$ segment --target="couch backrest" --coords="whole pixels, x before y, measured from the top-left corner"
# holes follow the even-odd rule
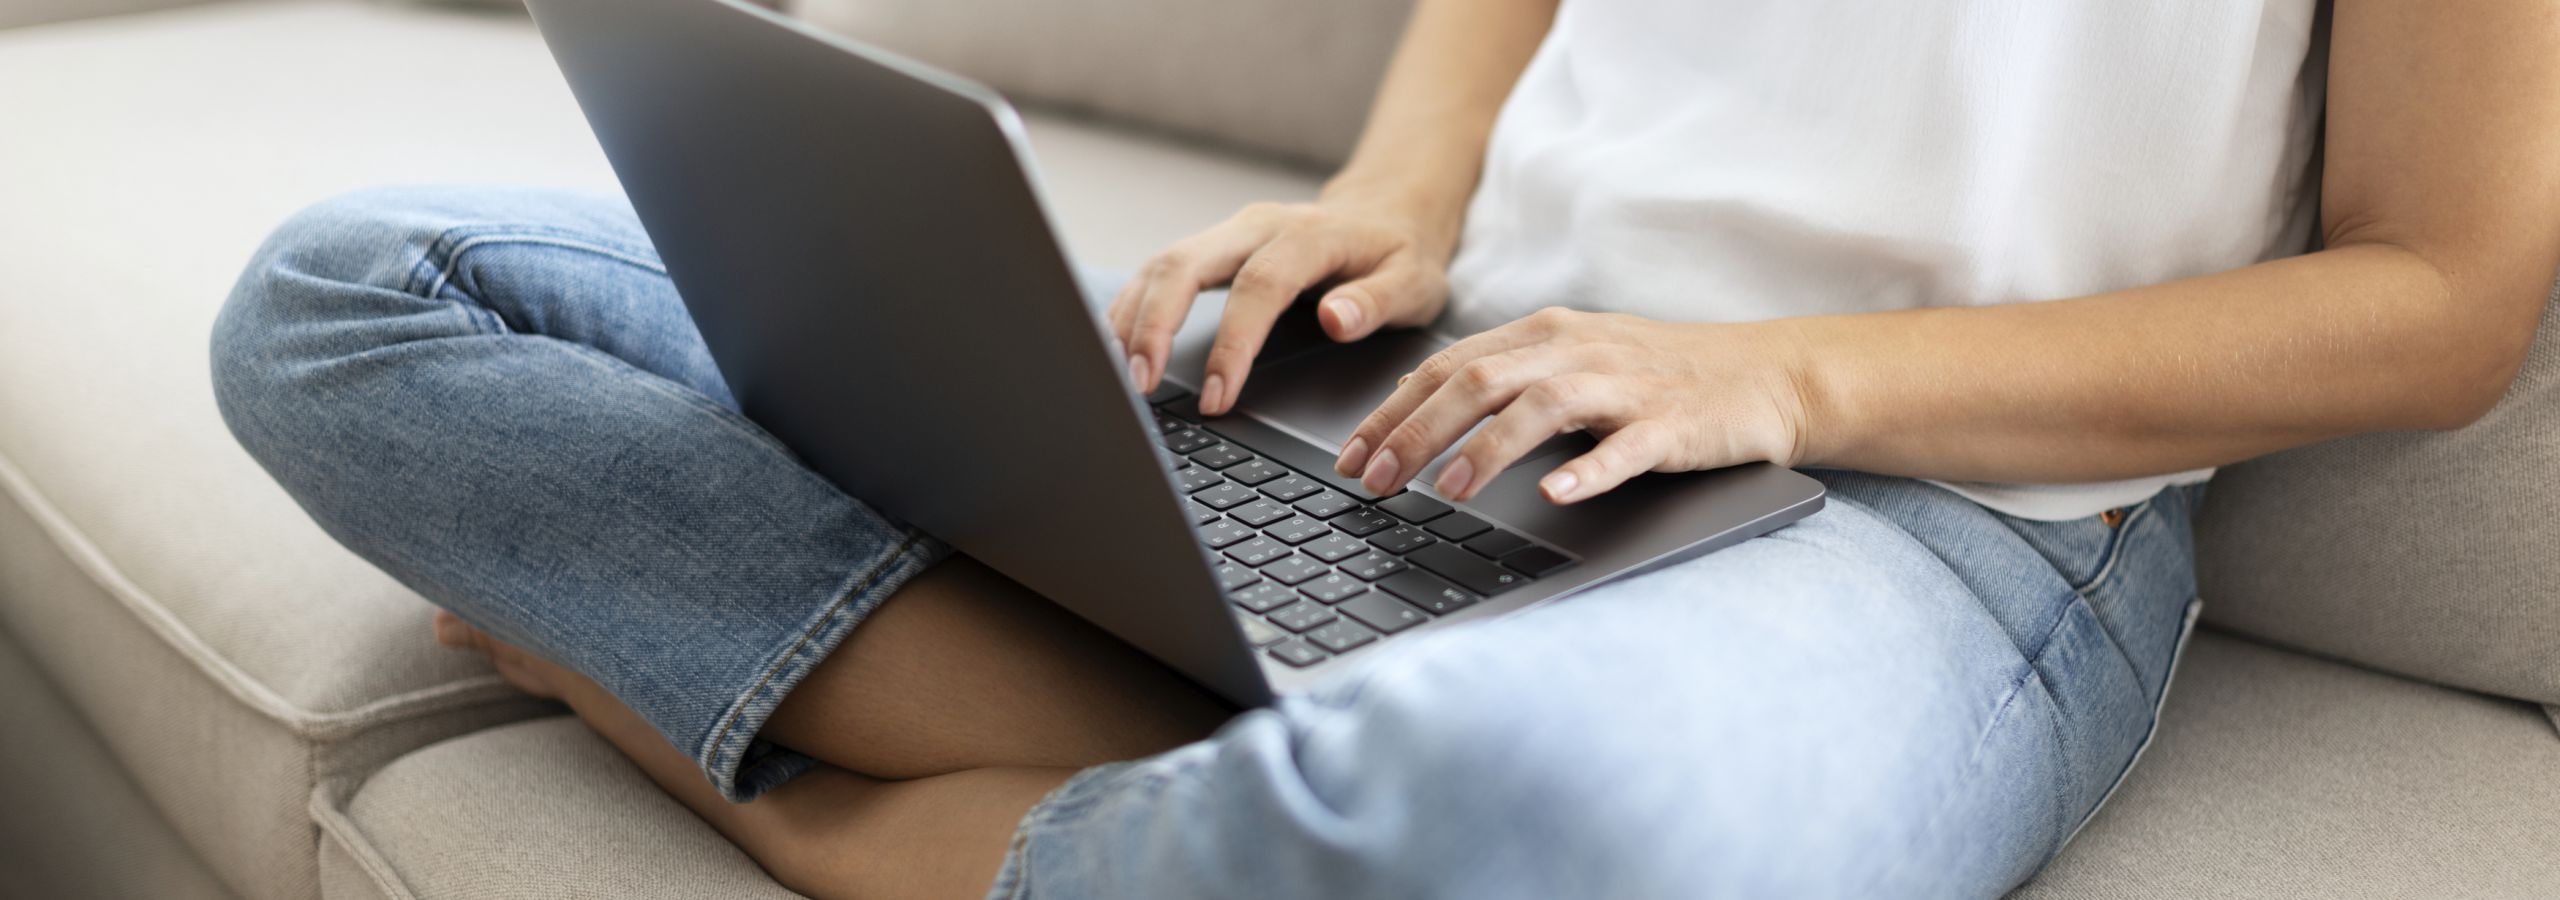
[[[2560,311],[2547,314],[2530,361],[2504,403],[2484,421],[2457,433],[2372,435],[2322,444],[2227,468],[2215,481],[2200,524],[2201,574],[2209,622],[2278,643],[2444,684],[2560,704],[2560,549],[2546,521],[2560,511]],[[1023,102],[1074,108],[1317,165],[1337,163],[1355,138],[1411,0],[792,0],[792,8],[808,19],[980,79]]]
[[[2328,442],[2228,467],[2213,480],[2199,523],[2200,572],[2208,620],[2227,628],[2333,657],[2464,688],[2560,704],[2560,543],[2553,531],[2560,514],[2560,287],[2555,288],[2525,367],[2499,406],[2480,422],[2458,432],[2375,434]]]
[[[1089,113],[1327,170],[1345,158],[1364,120],[1369,103],[1412,0],[797,0],[786,0],[785,9],[819,26],[854,36],[981,81],[1021,103]]]

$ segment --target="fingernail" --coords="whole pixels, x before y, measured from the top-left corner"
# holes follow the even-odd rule
[[[1551,502],[1564,502],[1574,499],[1573,494],[1579,485],[1577,477],[1570,472],[1558,471],[1541,480],[1541,488]]]
[[[1325,308],[1331,311],[1340,331],[1347,334],[1356,332],[1361,327],[1361,314],[1357,304],[1343,296],[1334,296],[1324,301]]]
[[[1465,499],[1459,495],[1470,485],[1473,474],[1471,461],[1463,457],[1458,457],[1446,466],[1435,484],[1435,489],[1445,497],[1452,499]]]
[[[1149,390],[1146,377],[1147,365],[1145,357],[1132,354],[1129,359],[1129,372],[1131,384],[1138,390],[1143,392]]]
[[[1336,472],[1345,475],[1357,475],[1360,471],[1369,449],[1365,438],[1354,437],[1344,448],[1337,461]]]
[[[1373,493],[1381,495],[1402,482],[1397,471],[1395,453],[1390,449],[1381,449],[1369,462],[1361,477],[1362,484]]]
[[[1202,413],[1213,415],[1221,414],[1228,408],[1224,392],[1225,386],[1223,376],[1218,374],[1208,374],[1202,383],[1200,395],[1201,400],[1200,404]]]

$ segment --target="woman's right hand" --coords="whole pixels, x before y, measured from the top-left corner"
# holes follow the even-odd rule
[[[1128,351],[1131,380],[1142,391],[1154,391],[1162,377],[1174,336],[1201,291],[1231,285],[1216,338],[1199,382],[1201,412],[1219,416],[1232,408],[1255,358],[1278,317],[1303,293],[1321,285],[1331,285],[1319,303],[1317,316],[1327,336],[1344,343],[1362,338],[1385,326],[1417,326],[1435,319],[1447,300],[1446,270],[1456,239],[1383,205],[1328,199],[1306,204],[1254,204],[1217,226],[1181,241],[1149,261],[1108,307],[1112,328]]]

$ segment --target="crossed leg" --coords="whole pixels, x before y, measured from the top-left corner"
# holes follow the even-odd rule
[[[766,723],[768,738],[828,762],[748,803],[731,803],[704,778],[697,764],[609,692],[585,676],[494,638],[443,612],[434,626],[438,642],[487,655],[511,684],[533,695],[562,701],[666,790],[793,890],[815,897],[920,898],[983,896],[994,879],[1015,826],[1038,799],[1083,767],[1153,754],[1206,735],[1228,713],[1205,694],[1119,642],[972,560],[960,556],[927,570],[894,595],[788,698]]]

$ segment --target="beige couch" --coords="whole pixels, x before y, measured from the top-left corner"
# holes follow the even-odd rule
[[[263,232],[299,205],[380,182],[503,181],[609,188],[611,178],[529,25],[517,14],[346,0],[243,0],[0,32],[0,897],[298,898],[789,897],[557,708],[514,697],[482,665],[429,644],[424,602],[334,546],[235,448],[215,415],[206,377],[205,333],[229,281]],[[2188,651],[2150,756],[2092,827],[2022,897],[2560,897],[2560,734],[2535,701],[2560,703],[2560,564],[2546,529],[2560,472],[2560,370],[2546,341],[2530,381],[2492,421],[2458,435],[2354,442],[2234,470],[2217,486],[2207,531],[2208,625]],[[1080,259],[1120,266],[1250,200],[1305,198],[1350,137],[1399,4],[1370,0],[811,0],[813,17],[897,43],[1057,108],[1145,122],[1146,132],[1034,112],[1030,124],[1052,198]],[[70,4],[0,0],[0,25],[59,16]]]

